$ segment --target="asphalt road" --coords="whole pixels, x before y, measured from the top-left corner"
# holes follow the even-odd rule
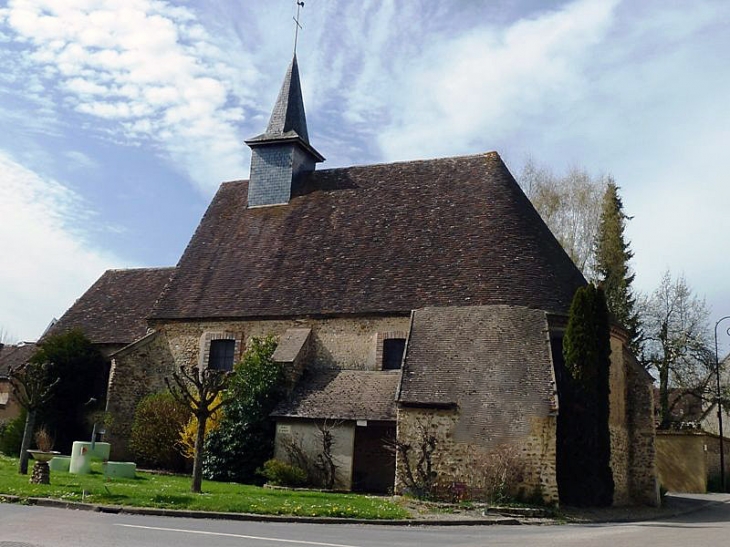
[[[283,547],[312,546],[333,547],[410,546],[414,547],[461,546],[573,546],[610,547],[659,545],[663,547],[718,546],[730,544],[730,503],[714,503],[697,512],[667,520],[624,524],[543,526],[460,526],[452,527],[345,525],[324,525],[289,523],[265,523],[104,514],[83,511],[4,504],[0,504],[0,547],[157,547]]]

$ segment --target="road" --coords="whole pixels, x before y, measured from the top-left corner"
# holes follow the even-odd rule
[[[0,547],[78,547],[86,545],[97,547],[235,547],[386,547],[499,546],[571,546],[612,547],[658,545],[663,547],[710,546],[727,545],[730,537],[730,503],[714,503],[695,513],[661,521],[603,525],[434,527],[412,526],[324,525],[289,523],[261,523],[105,514],[62,509],[0,504]]]

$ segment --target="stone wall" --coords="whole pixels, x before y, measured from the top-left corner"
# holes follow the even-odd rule
[[[312,466],[316,462],[317,456],[322,454],[322,435],[317,425],[322,426],[322,422],[310,420],[289,420],[280,418],[277,420],[274,458],[296,464],[297,462],[292,459],[290,451],[292,445],[302,451]],[[338,490],[350,490],[352,486],[352,478],[355,426],[354,422],[340,422],[330,425],[333,438],[332,454],[336,469],[336,478],[334,488]]]
[[[610,391],[609,400],[610,404],[609,425],[611,452],[610,462],[614,483],[614,489],[613,504],[619,506],[629,504],[631,500],[629,480],[630,467],[629,454],[629,429],[627,421],[627,392],[626,369],[623,357],[623,347],[622,340],[613,335],[611,342]]]
[[[423,430],[436,437],[436,448],[433,455],[433,463],[440,489],[447,489],[454,484],[463,484],[467,487],[479,487],[483,479],[483,470],[492,452],[505,449],[506,445],[491,446],[477,439],[473,442],[455,442],[453,433],[461,417],[458,410],[412,408],[400,407],[398,411],[397,438],[399,444],[405,443],[417,447],[423,437]],[[509,443],[515,464],[523,466],[522,480],[517,487],[528,497],[538,493],[546,503],[558,504],[558,490],[556,476],[556,418],[552,416],[531,418],[529,426],[529,435]],[[405,464],[403,456],[398,453],[396,461],[396,492],[403,492],[405,485],[403,479]]]
[[[227,337],[237,340],[235,360],[239,360],[245,350],[246,341],[254,337],[281,336],[289,329],[311,329],[310,360],[305,366],[311,369],[336,369],[379,370],[381,364],[376,361],[378,334],[384,332],[407,332],[410,318],[406,316],[378,317],[284,320],[184,322],[158,323],[154,325],[157,332],[114,354],[109,382],[107,407],[114,421],[107,437],[112,443],[114,459],[129,458],[127,443],[136,406],[142,396],[166,389],[164,380],[178,365],[197,366],[203,364],[210,338]]]
[[[108,386],[107,409],[113,419],[107,429],[105,440],[111,444],[111,458],[117,460],[126,460],[132,458],[128,448],[129,437],[136,407],[143,397],[166,389],[164,378],[174,371],[174,363],[165,336],[160,333],[153,333],[113,356]]]
[[[708,480],[719,480],[720,474],[720,439],[719,435],[709,433],[705,433],[705,443],[707,463],[707,472]],[[723,445],[724,457],[725,477],[726,483],[730,483],[730,439],[725,436]]]
[[[627,420],[629,435],[628,441],[629,451],[629,487],[631,502],[636,504],[656,506],[660,503],[656,463],[653,387],[652,380],[630,352],[625,347],[623,352],[626,373],[627,391]]]
[[[656,438],[657,463],[659,478],[662,487],[668,491],[679,493],[705,493],[707,489],[707,478],[708,474],[705,450],[706,444],[706,438],[704,433],[659,431]]]

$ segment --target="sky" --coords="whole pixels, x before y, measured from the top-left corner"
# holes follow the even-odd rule
[[[726,0],[573,0],[455,0],[447,2],[305,0],[297,51],[311,142],[327,159],[322,168],[498,151],[515,176],[529,159],[560,174],[578,166],[595,175],[611,174],[619,185],[626,213],[632,217],[627,227],[637,292],[652,292],[667,269],[684,278],[712,310],[711,323],[730,313],[730,254],[727,250],[730,233],[730,182],[726,168],[730,138],[730,3]],[[220,182],[248,178],[250,154],[243,141],[263,132],[293,50],[295,0],[7,0],[0,8],[0,333],[9,341],[36,340],[106,269],[175,265]]]

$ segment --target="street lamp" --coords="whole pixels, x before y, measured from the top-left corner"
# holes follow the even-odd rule
[[[715,370],[716,378],[717,397],[718,417],[720,448],[720,479],[722,492],[726,492],[725,481],[724,448],[723,426],[722,417],[722,397],[720,377],[720,368],[719,363],[717,331],[718,327],[721,322],[730,318],[730,316],[725,316],[718,320],[715,325],[714,334],[715,348],[716,366]],[[730,335],[730,329],[726,332]]]

